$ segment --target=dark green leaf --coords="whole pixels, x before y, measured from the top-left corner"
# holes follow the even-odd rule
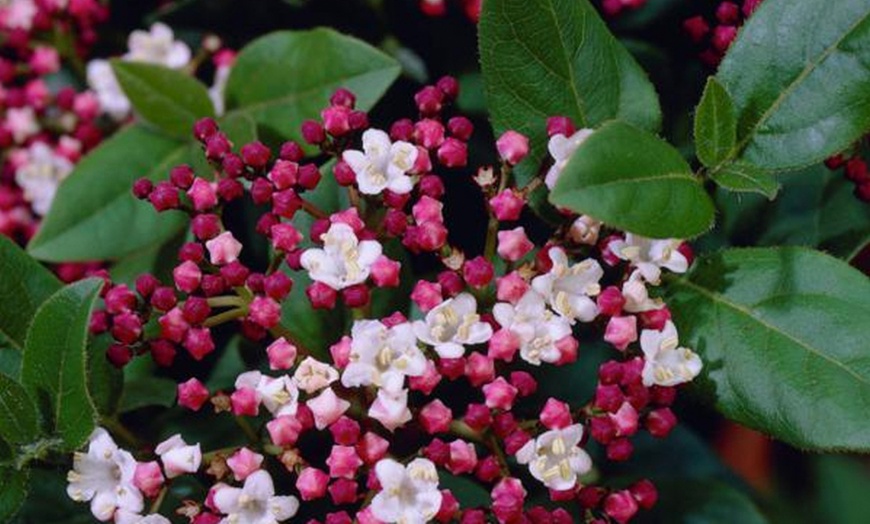
[[[450,490],[459,502],[462,508],[484,508],[489,506],[491,499],[487,490],[478,483],[465,477],[453,475],[442,470],[438,472],[439,480],[439,484],[444,488]]]
[[[865,464],[860,460],[844,456],[835,456],[831,455],[814,457],[813,464],[816,476],[817,498],[815,506],[818,513],[818,522],[824,522],[834,524],[864,524],[870,512],[870,499],[866,496],[870,487],[870,475]]]
[[[720,186],[731,191],[740,192],[755,192],[765,195],[768,199],[773,200],[778,192],[780,185],[770,173],[752,164],[740,161],[735,161],[715,170],[711,171],[710,176]]]
[[[88,367],[88,390],[99,415],[111,416],[115,414],[124,388],[124,377],[122,372],[110,363],[106,356],[106,350],[113,341],[109,336],[98,338],[88,345],[87,363]]]
[[[37,312],[27,336],[22,367],[22,382],[46,418],[51,433],[60,437],[68,449],[76,449],[87,440],[95,425],[96,411],[87,387],[87,355],[86,348],[90,314],[104,281],[95,278],[81,281],[61,289],[47,300]]]
[[[537,173],[538,166],[546,154],[546,119],[551,116],[569,116],[579,127],[595,127],[610,119],[621,119],[651,131],[659,129],[661,117],[657,96],[645,73],[609,31],[588,0],[489,0],[484,2],[480,25],[480,56],[489,109],[497,135],[511,128],[527,135],[531,142],[531,154],[518,168],[517,174],[521,181],[527,181]]]
[[[112,60],[112,68],[118,81],[136,112],[145,120],[167,134],[183,139],[191,137],[194,123],[199,119],[205,117],[215,117],[214,108],[206,87],[195,78],[181,71],[147,63]]]
[[[164,137],[137,124],[121,131],[101,145],[79,163],[74,171],[59,189],[50,211],[27,249],[36,258],[53,262],[116,259],[156,244],[161,245],[179,231],[185,223],[184,215],[175,212],[157,213],[150,204],[136,200],[132,193],[132,185],[138,178],[147,177],[153,180],[165,179],[170,169],[186,159],[188,144]]]
[[[38,414],[35,406],[23,387],[12,379],[0,374],[0,438],[13,445],[26,444],[35,440],[39,433],[38,422]]]
[[[74,502],[66,494],[66,477],[67,469],[46,470],[34,468],[30,470],[30,485],[26,500],[17,517],[9,522],[13,524],[93,524],[95,520],[90,511],[89,505]]]
[[[62,287],[60,282],[46,269],[5,236],[0,235],[0,308],[0,333],[8,343],[19,349],[23,348],[24,342],[28,327],[38,307],[53,293]],[[0,349],[3,353],[9,349]]]
[[[300,126],[303,120],[317,117],[333,92],[341,86],[353,91],[357,97],[357,108],[364,110],[370,109],[398,76],[401,68],[393,59],[363,42],[328,29],[320,28],[308,31],[285,31],[269,34],[253,42],[242,50],[233,68],[226,90],[227,110],[231,112],[243,112],[253,117],[257,124],[284,139],[301,139]]]
[[[165,378],[150,376],[145,376],[125,383],[123,396],[120,401],[119,411],[123,413],[149,406],[172,407],[175,403],[177,393],[176,382]]]
[[[723,61],[717,77],[733,98],[738,119],[738,143],[731,157],[740,157],[760,167],[773,169],[794,168],[814,163],[844,149],[865,134],[870,127],[870,67],[870,4],[865,0],[843,0],[833,5],[827,0],[765,0],[745,25]]]
[[[5,522],[10,522],[12,518],[16,515],[24,502],[27,496],[29,485],[29,470],[17,470],[10,468],[0,468],[0,502],[0,521]]]
[[[870,408],[870,355],[866,350],[870,334],[870,280],[844,262],[822,253],[800,248],[731,249],[699,259],[690,274],[670,280],[668,302],[682,335],[682,343],[699,351],[705,361],[703,386],[715,397],[717,407],[728,417],[801,448],[836,450],[849,449],[870,450],[870,438],[863,416]]]
[[[736,142],[736,119],[733,104],[728,93],[714,77],[709,77],[702,98],[696,110],[694,125],[695,144],[698,158],[706,166],[716,166],[725,159],[734,147]]]
[[[651,514],[641,516],[640,522],[658,522],[667,523],[678,522],[688,524],[728,524],[732,523],[749,524],[765,524],[767,520],[748,496],[719,481],[706,479],[682,479],[662,482],[658,484],[660,498]]]
[[[649,237],[660,238],[690,238],[705,232],[713,225],[714,208],[711,200],[679,152],[655,136],[623,122],[609,122],[589,136],[573,155],[550,195],[550,200],[553,204],[592,216],[618,228]]]

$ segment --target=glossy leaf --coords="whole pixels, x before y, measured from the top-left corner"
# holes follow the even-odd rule
[[[149,203],[138,201],[132,194],[132,185],[138,178],[147,177],[153,180],[165,179],[173,166],[186,161],[187,145],[151,131],[140,125],[133,125],[121,131],[103,143],[79,163],[74,171],[59,189],[50,211],[42,223],[39,231],[28,246],[29,253],[38,259],[55,262],[117,259],[156,244],[162,245],[185,225],[185,216],[175,212],[156,213]]]
[[[0,334],[9,344],[18,349],[23,348],[28,327],[37,309],[47,298],[61,287],[60,282],[44,267],[28,255],[12,241],[4,236],[0,235],[0,306]],[[0,349],[1,353],[12,349]]]
[[[0,467],[0,505],[0,521],[9,523],[18,512],[27,497],[29,485],[29,470],[19,470]]]
[[[721,65],[717,77],[733,98],[738,120],[738,142],[730,157],[739,157],[763,168],[778,169],[799,167],[817,162],[846,148],[870,129],[870,68],[870,4],[865,0],[844,0],[832,5],[828,0],[766,0],[758,8],[740,32]]]
[[[66,287],[51,296],[38,311],[28,332],[22,365],[22,382],[46,418],[50,432],[61,438],[68,449],[75,449],[85,442],[95,427],[96,411],[87,387],[87,357],[86,348],[90,315],[103,283],[102,279],[87,279]]]
[[[714,77],[709,77],[702,98],[696,110],[694,125],[695,146],[698,158],[705,166],[715,166],[726,158],[735,145],[736,141],[736,120],[733,104],[728,93]]]
[[[167,134],[180,138],[187,138],[191,136],[193,125],[199,118],[215,116],[214,107],[206,88],[200,81],[181,71],[158,65],[136,62],[113,60],[112,68],[118,81],[136,112],[146,121]]]
[[[772,201],[775,197],[779,190],[780,185],[771,173],[746,162],[738,161],[723,166],[710,172],[711,178],[720,186],[731,191],[740,192],[754,192],[762,194]]]
[[[726,416],[798,447],[825,450],[870,450],[870,439],[863,416],[870,408],[870,355],[866,350],[870,332],[870,280],[842,261],[816,251],[799,248],[730,249],[698,260],[690,274],[670,280],[668,304],[681,331],[681,343],[698,351],[705,362],[702,389],[714,396],[717,406]]]
[[[660,139],[626,123],[610,122],[589,136],[573,155],[550,195],[551,203],[579,213],[587,214],[615,227],[649,237],[660,238],[690,238],[705,232],[713,225],[714,213],[712,201],[679,152]]]
[[[357,108],[363,110],[371,108],[398,76],[401,68],[397,62],[366,43],[324,28],[305,31],[288,31],[276,32],[257,39],[242,50],[234,66],[226,88],[227,109],[229,113],[242,112],[251,116],[261,127],[283,139],[301,139],[299,126],[305,119],[317,118],[334,91],[341,86],[350,90],[357,96]]]
[[[620,119],[651,131],[659,129],[661,117],[657,96],[645,73],[609,31],[588,0],[489,0],[484,2],[479,29],[480,55],[488,106],[496,135],[511,128],[527,135],[531,142],[531,155],[518,167],[518,177],[526,181],[535,176],[539,164],[546,155],[546,118],[559,115],[571,117],[579,127],[595,127],[610,119]]]
[[[38,423],[38,414],[35,406],[25,390],[21,385],[4,375],[0,373],[0,439],[14,445],[30,443],[37,437],[39,432]]]
[[[119,411],[123,413],[150,406],[172,407],[176,401],[177,383],[169,379],[151,376],[144,376],[127,382],[124,386],[124,392],[119,404]]]

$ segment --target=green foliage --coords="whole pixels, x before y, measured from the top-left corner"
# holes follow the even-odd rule
[[[706,166],[715,166],[726,158],[735,145],[736,141],[736,120],[733,103],[728,93],[714,77],[709,77],[701,100],[697,108],[694,123],[695,143],[699,160]]]
[[[138,123],[121,131],[103,143],[77,165],[74,171],[59,189],[49,214],[43,221],[39,231],[28,246],[29,253],[38,259],[55,262],[116,259],[154,245],[161,245],[179,231],[185,223],[183,215],[173,212],[159,214],[146,202],[141,202],[132,197],[132,185],[138,178],[146,177],[152,180],[164,180],[171,168],[187,159],[185,144],[152,131]]]
[[[0,234],[0,308],[0,334],[15,350],[23,348],[27,330],[36,311],[47,298],[61,287],[60,282],[46,269],[20,249],[16,244]],[[0,348],[0,353],[11,352],[12,348]]]
[[[285,31],[272,33],[256,40],[242,50],[234,66],[227,85],[226,95],[227,109],[230,113],[241,112],[251,116],[267,135],[283,139],[301,140],[300,123],[306,119],[318,117],[320,110],[328,104],[329,97],[339,87],[350,89],[357,97],[357,108],[364,110],[371,108],[398,76],[401,68],[395,60],[361,41],[338,33],[330,29],[320,28],[307,31]]]
[[[870,280],[846,264],[822,253],[800,248],[762,249],[732,249],[700,259],[688,276],[670,281],[668,303],[681,330],[681,341],[703,355],[706,392],[715,397],[717,407],[728,417],[799,447],[820,450],[870,450],[870,439],[862,416],[870,406],[870,357],[866,350],[870,326],[865,320],[870,310]]]
[[[815,163],[847,147],[870,129],[870,70],[866,66],[870,58],[870,4],[865,0],[845,0],[832,4],[825,0],[766,0],[747,22],[721,64],[717,77],[733,99],[737,117],[737,144],[727,158],[740,158],[764,168],[773,169],[795,168]]]
[[[35,406],[23,387],[12,379],[0,374],[0,439],[8,444],[15,445],[27,444],[35,440],[39,433],[38,422],[38,414]]]
[[[177,390],[175,381],[165,378],[150,376],[143,376],[132,380],[128,380],[124,385],[123,395],[120,400],[118,410],[123,413],[150,406],[170,407],[175,404]]]
[[[531,152],[528,158],[518,166],[517,175],[524,183],[536,175],[539,164],[546,156],[546,119],[551,116],[569,116],[579,127],[595,127],[610,119],[620,119],[650,131],[657,130],[662,119],[656,93],[644,72],[610,32],[588,0],[490,0],[484,2],[480,25],[480,55],[490,117],[497,135],[510,128],[530,137]]]
[[[723,482],[712,480],[685,479],[679,480],[675,479],[659,483],[660,500],[650,515],[641,516],[643,522],[678,522],[698,524],[712,524],[734,522],[745,524],[764,524],[768,522],[749,497]]]
[[[87,367],[86,348],[90,314],[104,281],[98,279],[88,279],[66,287],[51,296],[38,310],[27,335],[21,374],[23,385],[37,404],[46,420],[46,427],[49,433],[60,437],[68,450],[76,449],[85,442],[95,427],[96,411],[87,387]]]
[[[0,521],[4,522],[8,522],[16,515],[27,496],[29,484],[29,470],[18,470],[0,467],[0,505]]]
[[[609,122],[588,137],[575,153],[562,173],[550,196],[551,203],[579,213],[587,214],[619,228],[652,238],[691,238],[707,231],[713,224],[714,208],[711,200],[678,151],[655,136],[628,124],[620,122]]]
[[[752,164],[740,161],[726,164],[710,173],[711,178],[720,186],[731,191],[740,192],[754,192],[762,194],[771,200],[775,198],[779,190],[780,185],[771,174]]]
[[[196,79],[181,71],[153,64],[115,60],[111,64],[115,75],[136,112],[145,120],[167,134],[183,139],[190,137],[194,123],[199,119],[205,117],[215,117],[214,108],[206,87]]]

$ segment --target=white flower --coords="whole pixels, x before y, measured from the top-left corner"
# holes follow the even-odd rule
[[[33,21],[38,12],[38,8],[33,0],[12,0],[10,3],[8,0],[1,3],[3,11],[3,23],[7,29],[20,29],[28,32],[32,27]]]
[[[414,321],[414,331],[417,337],[423,342],[434,347],[435,351],[443,358],[460,358],[465,352],[464,346],[483,343],[489,340],[492,335],[492,328],[488,323],[480,321],[480,317],[477,313],[477,304],[475,298],[470,293],[461,293],[455,297],[446,300],[428,312],[424,320]]]
[[[543,362],[553,363],[559,360],[561,355],[555,344],[561,339],[571,334],[570,324],[563,317],[553,314],[546,306],[543,297],[533,290],[528,290],[514,307],[508,303],[497,303],[492,310],[497,323],[515,333],[520,339],[520,356],[526,361],[534,365],[539,365]]]
[[[219,66],[216,70],[213,84],[208,90],[209,96],[214,106],[216,115],[221,116],[225,113],[225,106],[224,95],[226,87],[232,68],[231,66]]]
[[[584,128],[577,131],[569,137],[562,134],[556,134],[551,137],[548,143],[548,149],[554,160],[554,164],[550,168],[545,177],[545,184],[551,190],[554,188],[562,171],[568,163],[573,153],[593,132],[593,130]]]
[[[533,279],[532,288],[547,299],[553,310],[573,323],[575,319],[584,322],[590,322],[598,315],[598,309],[596,303],[590,298],[599,295],[600,289],[599,281],[605,273],[598,262],[593,259],[587,259],[570,267],[566,253],[560,248],[552,248],[549,252],[549,257],[552,262],[552,267],[549,272]]]
[[[411,323],[402,323],[389,328],[378,320],[360,320],[354,322],[351,333],[350,362],[343,372],[342,384],[347,387],[356,387],[368,385],[374,385],[394,393],[399,391],[403,386],[405,376],[421,376],[426,370],[426,358],[417,345],[417,341]]]
[[[274,378],[263,375],[256,388],[257,392],[260,396],[263,404],[270,413],[276,417],[284,415],[295,415],[298,407],[299,393],[297,386],[292,378],[286,375]]]
[[[95,59],[87,63],[87,81],[90,88],[95,92],[102,111],[116,120],[121,120],[127,116],[131,108],[130,102],[124,93],[113,72],[110,64],[107,60]]]
[[[171,521],[159,514],[151,514],[144,516],[137,513],[133,513],[119,510],[115,515],[114,522],[116,524],[171,524]]]
[[[191,52],[188,46],[182,42],[174,40],[174,34],[169,27],[161,23],[155,23],[149,31],[133,30],[128,39],[128,52],[121,57],[121,61],[141,62],[159,65],[174,69],[181,69],[190,62]],[[89,86],[95,91],[103,111],[116,120],[121,120],[126,117],[130,110],[130,103],[117,80],[108,61],[97,59],[89,62],[87,66],[87,77]]]
[[[665,304],[659,299],[650,298],[649,293],[640,271],[637,270],[632,273],[627,281],[623,284],[622,293],[625,300],[624,310],[631,313],[638,313],[662,308]]]
[[[371,266],[382,253],[382,246],[376,240],[359,240],[351,227],[342,223],[334,223],[322,237],[325,247],[308,249],[303,253],[300,261],[302,266],[306,269],[313,280],[321,282],[336,290],[340,290],[363,282],[368,278]]]
[[[337,380],[339,376],[337,370],[331,366],[315,359],[311,357],[306,357],[299,365],[294,375],[294,380],[299,388],[310,394],[320,390],[328,386]]]
[[[176,434],[159,444],[155,449],[155,453],[160,456],[167,478],[174,478],[185,473],[194,473],[199,469],[202,457],[200,444],[192,445],[187,445],[180,435]]]
[[[588,472],[592,465],[589,455],[579,446],[583,433],[583,425],[575,424],[565,428],[550,430],[540,435],[535,439],[526,443],[517,453],[517,461],[522,464],[529,464],[530,473],[549,488],[558,491],[569,490],[576,485],[578,477]]]
[[[172,29],[163,23],[154,23],[149,31],[135,30],[128,36],[128,53],[122,57],[124,61],[141,62],[162,65],[174,69],[184,68],[191,60],[191,50],[187,45],[180,41],[175,40]]]
[[[376,399],[369,408],[368,415],[377,420],[387,429],[392,432],[397,428],[402,426],[413,418],[408,406],[408,389],[402,389],[397,392],[393,392],[383,389],[379,389]]]
[[[39,142],[31,145],[28,151],[28,161],[17,169],[15,177],[17,184],[22,188],[25,200],[31,203],[31,207],[36,214],[42,216],[48,212],[59,185],[73,171],[73,164],[66,158],[57,154],[46,144]]]
[[[408,142],[400,141],[391,144],[388,134],[383,131],[375,129],[370,129],[364,132],[362,139],[363,151],[349,150],[343,153],[342,158],[351,168],[356,175],[356,179],[360,192],[364,194],[380,194],[385,188],[397,194],[405,194],[410,192],[413,186],[413,180],[405,174],[413,168],[418,153],[416,147]]]
[[[214,503],[218,510],[228,516],[220,521],[220,524],[275,524],[286,520],[295,515],[299,507],[299,501],[294,496],[276,496],[273,481],[269,473],[264,470],[258,470],[246,478],[243,488],[237,488],[228,486],[217,489],[214,495]]]
[[[41,130],[34,111],[32,107],[22,107],[20,108],[9,108],[6,112],[5,127],[10,131],[15,142],[19,144],[23,143],[30,137],[36,134]]]
[[[373,499],[371,504],[372,516],[386,523],[422,524],[434,518],[440,508],[442,495],[438,488],[438,475],[434,464],[427,459],[417,458],[404,467],[393,459],[382,459],[375,465],[375,471],[382,489]]]
[[[141,512],[143,508],[143,496],[134,485],[133,480],[137,463],[129,452],[119,449],[108,433],[103,428],[97,428],[90,437],[87,453],[76,452],[74,456],[73,469],[67,476],[68,482],[67,495],[76,502],[90,501],[92,514],[100,521],[106,521],[112,518],[116,511],[135,513]]]
[[[702,366],[699,356],[689,349],[680,347],[676,328],[672,321],[668,321],[662,331],[648,330],[643,330],[640,337],[640,343],[645,359],[644,367],[642,373],[643,384],[648,387],[654,385],[669,387],[690,381],[700,373]]]
[[[611,252],[619,258],[628,261],[639,270],[646,281],[652,284],[659,284],[661,268],[665,268],[677,273],[684,273],[688,268],[688,260],[678,249],[683,241],[674,239],[658,240],[645,238],[631,233],[627,233],[625,239],[612,241],[609,245]]]

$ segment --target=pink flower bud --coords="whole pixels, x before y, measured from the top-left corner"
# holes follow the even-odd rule
[[[505,189],[489,200],[489,204],[494,216],[500,221],[513,221],[518,220],[525,203],[522,197],[518,195],[511,189]]]
[[[281,306],[274,299],[267,297],[258,296],[254,298],[249,307],[249,319],[264,328],[269,329],[277,325],[281,317]]]
[[[419,376],[409,377],[409,386],[411,390],[419,391],[426,395],[430,395],[435,388],[440,382],[441,376],[433,362],[427,359],[426,368],[423,374]]]
[[[325,472],[308,466],[299,473],[296,483],[296,487],[303,501],[308,501],[321,498],[325,495],[329,478]]]
[[[579,341],[570,334],[555,342],[555,346],[560,354],[559,360],[554,364],[559,365],[567,365],[576,362],[579,348]]]
[[[106,293],[105,298],[106,311],[111,314],[114,315],[135,309],[137,302],[135,294],[124,283],[113,287]]]
[[[452,522],[460,509],[459,502],[449,490],[441,490],[442,498],[440,507],[435,517],[435,519],[442,523]]]
[[[464,141],[468,141],[472,134],[474,129],[473,123],[468,118],[461,116],[454,116],[448,122],[448,130],[450,131],[451,135],[460,140]]]
[[[195,473],[199,468],[202,458],[201,450],[199,444],[193,445],[187,445],[182,439],[180,435],[175,435],[160,443],[155,449],[155,453],[160,456],[167,478],[174,478],[186,473]]]
[[[183,341],[183,345],[195,360],[199,361],[215,350],[215,346],[211,336],[210,329],[206,327],[201,328],[192,328],[188,330]]]
[[[565,403],[553,398],[549,398],[546,403],[540,414],[541,423],[548,429],[561,429],[571,425],[573,422],[570,411],[570,407]]]
[[[425,195],[412,207],[412,212],[414,219],[418,224],[428,221],[443,222],[443,215],[442,213],[443,205],[440,201]]]
[[[256,390],[246,387],[236,389],[230,397],[233,414],[237,416],[257,416],[259,409],[260,397]]]
[[[326,284],[318,281],[315,281],[306,288],[306,293],[313,308],[316,309],[330,309],[334,308],[337,300],[337,292]]]
[[[187,193],[191,200],[196,211],[203,212],[208,210],[217,205],[218,201],[216,189],[215,185],[201,178],[196,178]]]
[[[638,339],[637,328],[637,318],[634,316],[613,316],[609,321],[606,328],[604,339],[620,351],[624,351],[630,344]]]
[[[597,304],[601,314],[607,316],[617,316],[621,314],[623,306],[625,305],[626,301],[620,289],[615,286],[608,286],[597,296]]]
[[[505,327],[496,331],[488,342],[488,356],[493,359],[502,360],[506,362],[511,362],[519,349],[521,341],[518,335]]]
[[[365,307],[369,302],[371,297],[369,289],[365,284],[358,284],[344,288],[341,292],[343,303],[349,308],[356,308]]]
[[[345,106],[330,106],[322,111],[321,115],[323,122],[323,127],[331,136],[339,137],[348,133],[351,129],[349,119],[350,119],[351,109]]]
[[[492,381],[495,375],[494,360],[478,352],[474,352],[469,355],[466,363],[464,372],[472,386],[477,387],[485,383]]]
[[[658,438],[665,438],[677,424],[677,418],[669,407],[652,410],[647,416],[645,422],[645,426],[651,435]]]
[[[37,46],[34,50],[29,61],[30,66],[37,75],[47,75],[58,71],[60,67],[60,58],[58,53],[54,48],[43,46]]]
[[[354,479],[357,470],[363,463],[362,459],[358,456],[354,447],[350,446],[334,445],[329,456],[326,460],[326,463],[329,467],[329,475],[334,478],[340,478]]]
[[[293,280],[284,273],[280,271],[277,271],[263,279],[263,289],[266,294],[269,297],[277,301],[280,301],[285,299],[292,289],[293,284]]]
[[[385,456],[389,448],[389,442],[385,439],[374,433],[370,432],[366,432],[356,446],[357,453],[363,460],[366,464],[373,465]]]
[[[511,165],[515,165],[522,161],[529,153],[529,141],[527,137],[515,131],[510,130],[503,133],[496,143],[497,149],[502,160]]]
[[[663,329],[668,321],[671,320],[671,314],[667,306],[657,309],[643,312],[638,315],[644,328],[659,331]]]
[[[270,344],[267,348],[267,354],[271,370],[284,370],[291,369],[295,362],[297,355],[297,350],[296,346],[288,342],[285,338],[281,337]]]
[[[609,416],[614,425],[616,432],[616,436],[630,436],[636,434],[638,427],[638,413],[632,404],[626,401],[622,405],[617,411]]]
[[[181,343],[190,327],[188,323],[184,320],[182,310],[176,307],[170,310],[159,318],[158,322],[161,329],[161,337],[177,343]]]
[[[497,234],[498,238],[498,244],[497,253],[504,259],[510,261],[517,261],[521,259],[533,249],[534,245],[528,238],[523,227],[518,227],[512,230],[499,231]]]
[[[237,481],[243,481],[254,472],[260,469],[264,459],[263,455],[256,453],[245,447],[242,447],[225,461],[227,465],[233,473],[234,477]]]
[[[351,338],[347,336],[343,336],[339,341],[329,347],[331,357],[332,357],[334,366],[339,369],[345,368],[350,362],[351,342],[352,342]]]
[[[235,238],[231,232],[227,231],[206,242],[206,247],[209,252],[210,260],[213,264],[219,266],[228,264],[236,261],[242,249],[242,244]]]
[[[433,149],[439,147],[444,141],[444,126],[438,121],[430,119],[423,119],[415,124],[415,128],[414,132],[417,143],[427,149]]]
[[[466,143],[452,137],[444,140],[437,152],[437,157],[440,163],[446,167],[463,167],[467,165],[468,152]]]
[[[198,411],[208,399],[210,395],[208,390],[197,378],[192,378],[187,381],[179,384],[177,388],[178,404],[193,411]]]
[[[473,472],[477,464],[477,458],[476,451],[473,445],[462,440],[455,440],[449,444],[449,458],[446,467],[452,474],[459,475]]]
[[[371,277],[374,283],[378,287],[398,287],[400,280],[400,275],[401,265],[399,262],[392,260],[381,254],[371,266]]]
[[[241,156],[245,164],[255,169],[261,169],[265,167],[271,158],[271,150],[261,142],[255,141],[244,145],[241,149]]]
[[[453,359],[449,358],[440,358],[438,361],[438,372],[445,377],[452,381],[457,379],[465,374],[467,370],[466,367],[466,360],[463,358],[457,358]],[[488,381],[489,379],[484,379],[481,383]]]
[[[420,422],[426,432],[432,434],[449,431],[450,425],[453,418],[452,411],[439,400],[436,399],[422,408],[418,416]]]
[[[267,430],[273,443],[278,446],[286,447],[295,445],[298,439],[300,434],[303,430],[303,426],[296,417],[287,415],[282,415],[270,421],[266,424]]]
[[[411,298],[424,314],[441,303],[443,299],[440,285],[435,283],[430,282],[423,280],[419,280],[415,286],[410,296]]]
[[[493,264],[481,256],[479,256],[467,261],[463,266],[463,277],[470,286],[477,288],[481,288],[489,284],[493,278],[494,270]]]
[[[628,490],[624,490],[612,493],[605,498],[604,503],[604,510],[606,514],[620,524],[624,524],[630,520],[638,512],[638,506],[637,502]]]
[[[295,162],[284,160],[278,160],[272,168],[268,175],[268,179],[272,182],[277,190],[282,190],[289,189],[297,183],[298,177],[299,165]]]
[[[552,137],[557,134],[561,134],[565,136],[570,136],[575,133],[576,129],[571,119],[565,116],[554,116],[547,119],[546,127],[548,136]]]
[[[358,442],[360,434],[360,426],[358,422],[346,416],[341,416],[336,422],[329,426],[329,429],[336,443],[347,446],[354,445]]]
[[[350,403],[338,397],[331,388],[327,388],[321,394],[314,398],[307,401],[306,404],[312,412],[317,429],[323,429],[339,419],[350,406]]]
[[[526,492],[521,483],[518,479],[508,477],[501,480],[493,489],[491,493],[492,503],[492,510],[500,524],[506,524],[520,521],[522,514]]]
[[[520,275],[517,271],[514,271],[504,276],[496,278],[497,299],[500,301],[509,302],[512,304],[516,304],[528,290],[530,286]]]
[[[414,97],[415,102],[420,112],[425,115],[434,115],[441,111],[444,93],[434,86],[426,86],[415,94]]]
[[[613,384],[602,384],[597,385],[595,396],[594,405],[598,408],[611,413],[616,412],[622,405],[625,400],[625,397],[620,386]]]
[[[164,483],[164,477],[160,466],[157,461],[152,461],[148,462],[137,463],[133,479],[134,486],[142,492],[146,497],[153,498],[158,495]]]
[[[655,506],[658,499],[658,491],[654,484],[649,479],[642,479],[630,487],[629,490],[631,494],[638,503],[641,508],[648,510]]]
[[[721,25],[714,28],[712,37],[711,38],[711,44],[716,51],[725,52],[730,46],[737,35],[737,28],[732,25]]]
[[[460,86],[458,80],[451,76],[443,76],[436,82],[436,86],[443,92],[447,100],[455,100],[459,95]]]
[[[688,19],[683,22],[683,29],[689,36],[693,42],[700,43],[710,30],[709,26],[705,19],[699,15]]]
[[[174,167],[170,172],[170,181],[180,189],[190,189],[196,179],[194,170],[188,165],[185,164]]]
[[[499,409],[507,411],[511,409],[518,393],[517,389],[508,382],[503,377],[499,377],[490,383],[483,386],[483,390],[487,407],[494,409]]]
[[[202,276],[200,268],[194,263],[189,261],[185,261],[178,266],[173,271],[173,276],[175,285],[178,289],[187,293],[192,293],[197,290],[200,284]]]
[[[338,479],[331,484],[328,489],[331,499],[335,505],[347,504],[351,504],[355,502],[357,498],[358,485],[356,481],[345,479]],[[357,514],[357,521],[362,524],[363,522]]]

